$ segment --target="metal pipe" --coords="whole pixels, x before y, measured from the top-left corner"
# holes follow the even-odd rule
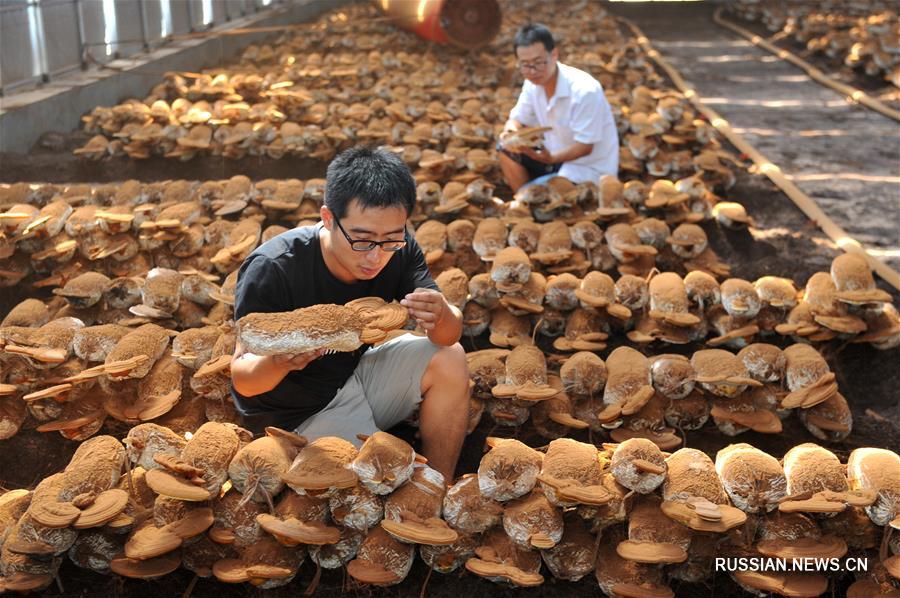
[[[189,31],[194,32],[195,31],[194,22],[194,15],[193,4],[194,0],[186,0],[186,5],[188,13]]]
[[[147,21],[145,0],[138,0],[139,8],[139,14],[141,34],[142,40],[143,40],[142,47],[144,51],[148,51],[150,46],[149,45]]]
[[[473,49],[487,44],[499,33],[502,17],[500,8],[496,0],[372,0],[399,27],[413,32],[425,39],[439,43],[450,43],[466,49]]]
[[[84,28],[82,7],[81,0],[74,0],[76,15],[75,23],[77,32],[79,53],[79,62],[82,70],[86,70],[88,66],[85,54],[86,49],[84,35]]]
[[[32,50],[36,51],[40,73],[40,80],[43,82],[48,82],[50,77],[46,46],[46,38],[43,25],[43,15],[41,5],[36,0],[32,0],[29,4],[29,21],[33,20],[33,32],[35,39],[32,40],[35,46]]]

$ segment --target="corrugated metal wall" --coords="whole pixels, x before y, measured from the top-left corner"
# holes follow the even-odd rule
[[[210,29],[237,18],[272,8],[276,4],[288,3],[292,0],[0,0],[0,94],[7,94],[19,88],[50,81],[66,72],[83,68],[92,60],[103,63],[114,59],[132,56],[140,51],[165,44],[169,36]]]

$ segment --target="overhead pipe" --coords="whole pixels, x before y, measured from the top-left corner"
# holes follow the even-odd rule
[[[427,40],[443,44],[452,44],[465,49],[474,49],[490,43],[499,32],[502,18],[501,10],[496,0],[374,0],[375,4],[399,27],[412,32]]]

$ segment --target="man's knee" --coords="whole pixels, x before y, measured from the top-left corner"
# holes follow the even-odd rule
[[[453,345],[439,348],[432,357],[427,368],[424,382],[430,387],[436,384],[457,384],[468,387],[468,369],[465,350],[459,342]]]

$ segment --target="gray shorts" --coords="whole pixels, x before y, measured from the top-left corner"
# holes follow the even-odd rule
[[[370,349],[363,355],[354,372],[328,405],[321,411],[304,421],[294,432],[311,440],[326,436],[335,436],[343,438],[359,446],[358,434],[370,435],[379,430],[386,430],[409,418],[414,414],[422,400],[421,391],[421,380],[431,359],[439,348],[426,337],[405,334],[381,345]]]

